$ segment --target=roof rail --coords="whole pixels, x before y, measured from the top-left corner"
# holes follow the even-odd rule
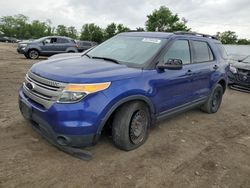
[[[199,36],[213,39],[218,40],[218,38],[214,36],[206,34],[199,33],[195,32],[179,31],[175,31],[177,32],[173,32],[174,34],[179,35],[188,35]]]

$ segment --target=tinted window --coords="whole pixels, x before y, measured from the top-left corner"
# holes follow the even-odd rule
[[[62,38],[58,38],[57,41],[57,43],[68,43],[70,42],[66,39]]]
[[[82,42],[81,45],[82,46],[91,46],[91,43],[86,42]]]
[[[189,42],[186,40],[177,40],[179,41],[175,41],[168,50],[166,54],[164,56],[164,62],[167,62],[169,58],[170,59],[178,59],[182,60],[183,64],[189,64],[190,62],[190,53]]]
[[[193,41],[194,55],[194,62],[196,63],[201,62],[205,62],[212,61],[213,59],[213,55],[210,48],[207,43],[208,42],[197,41]]]
[[[49,43],[57,43],[57,38],[51,38],[51,42]]]

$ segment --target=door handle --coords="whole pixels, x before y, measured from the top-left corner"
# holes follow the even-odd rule
[[[216,70],[220,67],[218,65],[214,65],[213,68],[215,70]]]
[[[186,75],[190,76],[194,73],[190,70],[188,70],[186,73]]]

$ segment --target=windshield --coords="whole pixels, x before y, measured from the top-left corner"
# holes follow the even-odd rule
[[[36,42],[41,42],[48,38],[49,37],[44,37],[34,40]]]
[[[106,41],[89,52],[87,54],[91,57],[95,57],[111,59],[115,60],[120,63],[122,64],[126,64],[129,66],[130,64],[141,65],[145,64],[163,45],[167,40],[168,39],[156,38],[151,38],[127,36],[118,35]]]
[[[250,63],[250,56],[247,56],[246,58],[241,61],[244,63]]]

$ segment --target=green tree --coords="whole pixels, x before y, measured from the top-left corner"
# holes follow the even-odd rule
[[[0,31],[4,33],[7,36],[13,37],[22,38],[26,35],[29,35],[29,32],[27,31],[29,27],[28,22],[27,24],[28,19],[29,18],[21,14],[17,14],[19,15],[11,16],[7,16],[1,17],[0,24]]]
[[[28,18],[27,16],[20,14],[17,15],[13,17],[15,17],[15,21],[16,37],[18,38],[22,38],[22,37],[26,38],[30,37],[30,35],[29,33],[27,37],[25,34],[30,32],[27,30],[29,29]]]
[[[104,33],[102,29],[98,26],[93,23],[89,23],[91,24],[86,24],[82,26],[80,39],[83,40],[87,40],[94,41],[98,43],[101,43],[104,39]]]
[[[11,36],[15,36],[16,32],[14,26],[15,28],[15,18],[12,16],[5,16],[1,18],[0,23],[0,30],[4,35]]]
[[[136,31],[140,31],[141,32],[145,31],[145,29],[141,27],[138,27],[137,26]]]
[[[68,33],[68,37],[70,37],[74,39],[77,39],[78,35],[77,30],[74,26],[71,26],[67,28]]]
[[[123,25],[124,24],[118,24],[117,26],[117,30],[116,34],[123,32],[126,32],[130,31],[130,27],[129,29],[128,27]]]
[[[29,32],[30,36],[25,36],[25,38],[30,38],[28,37],[36,38],[40,38],[44,36],[46,36],[48,29],[48,28],[45,22],[41,22],[38,20],[34,20],[29,26]]]
[[[163,6],[161,6],[158,10],[154,10],[152,14],[148,15],[147,14],[146,29],[148,31],[162,31],[166,32],[181,31],[190,31],[190,28],[187,27],[184,22],[181,22],[178,16],[178,14],[173,14],[167,7]]]
[[[122,25],[124,24],[118,24],[112,23],[108,25],[107,26],[105,30],[104,29],[105,40],[110,38],[119,33],[124,32],[130,31],[130,29],[126,26]]]
[[[108,39],[112,37],[116,34],[117,30],[117,27],[115,23],[112,23],[108,25],[107,26],[105,30],[105,39]]]
[[[242,45],[249,45],[250,44],[250,40],[244,39],[238,39],[237,44]]]
[[[68,34],[67,27],[64,25],[58,25],[56,29],[56,34],[62,36],[68,36]]]
[[[221,32],[217,32],[216,37],[224,44],[236,44],[237,42],[237,38],[238,38],[235,32],[231,31],[227,31],[220,33]]]
[[[47,29],[45,36],[49,36],[54,35],[55,31],[55,27],[52,26],[52,23],[50,19],[47,19],[45,23],[46,23]]]

